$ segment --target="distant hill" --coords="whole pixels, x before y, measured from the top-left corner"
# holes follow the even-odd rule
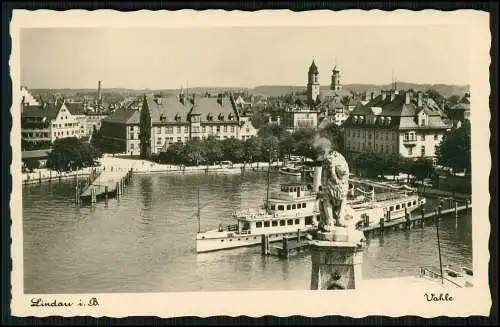
[[[246,92],[267,97],[269,96],[273,97],[288,94],[294,92],[302,92],[306,91],[306,86],[272,85],[262,85],[254,88],[232,87],[223,87],[219,86],[213,87],[199,87],[189,88],[189,93],[204,94],[208,92],[213,94],[227,92]],[[447,97],[454,95],[462,96],[469,91],[469,85],[465,85],[427,84],[419,84],[402,82],[398,82],[397,88],[401,90],[410,89],[417,91],[426,91],[429,89],[433,89],[440,93],[442,96]],[[151,93],[167,95],[177,94],[181,89],[138,89],[116,88],[103,88],[103,94],[118,94],[128,96],[138,96],[147,93]],[[97,89],[29,89],[34,96],[47,96],[55,93],[68,96],[83,95],[97,95]],[[392,85],[358,84],[348,84],[343,86],[342,94],[348,94],[352,91],[360,92],[379,92],[384,89],[389,89]],[[329,90],[329,86],[321,86],[321,91],[325,91]]]
[[[419,84],[402,82],[398,82],[397,88],[401,90],[412,89],[415,91],[426,91],[429,89],[433,89],[440,93],[442,96],[447,97],[454,95],[462,96],[469,91],[469,85],[459,86],[460,85],[432,84]],[[251,92],[256,95],[269,96],[278,96],[288,94],[294,92],[301,92],[306,91],[306,86],[270,85],[256,86]],[[385,85],[363,84],[349,84],[347,85],[343,85],[343,93],[352,91],[361,92],[379,92],[382,90],[391,88],[390,84]],[[324,91],[329,90],[329,86],[321,86],[319,91]]]

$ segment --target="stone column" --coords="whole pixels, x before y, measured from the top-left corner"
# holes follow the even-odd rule
[[[349,235],[344,228],[336,228],[332,232],[324,233],[319,232],[315,240],[310,241],[310,249],[312,262],[311,281],[310,290],[360,289],[362,281],[362,265],[363,257],[362,246],[357,239],[360,235]]]

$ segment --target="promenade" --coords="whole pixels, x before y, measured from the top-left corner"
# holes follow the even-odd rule
[[[248,164],[233,164],[232,166],[210,165],[188,166],[164,164],[160,164],[145,160],[114,157],[109,155],[104,155],[99,161],[100,165],[93,167],[89,167],[73,172],[63,172],[61,173],[47,169],[39,169],[33,172],[22,174],[22,184],[35,184],[56,181],[60,179],[73,179],[90,176],[92,171],[101,172],[106,171],[111,172],[128,171],[132,168],[133,174],[168,173],[213,173],[241,173],[242,167],[249,170],[259,169],[260,170],[269,166],[269,163],[263,162]],[[271,166],[277,166],[276,161]]]

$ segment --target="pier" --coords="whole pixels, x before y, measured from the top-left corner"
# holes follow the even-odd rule
[[[283,258],[288,258],[290,255],[307,250],[309,244],[309,240],[305,236],[301,235],[300,229],[297,233],[297,236],[283,236],[281,242],[277,242],[274,244],[270,244],[268,235],[261,235],[261,247],[263,255],[270,255],[277,256]]]
[[[386,218],[381,218],[378,224],[370,226],[360,227],[366,237],[377,235],[383,235],[384,232],[389,231],[407,230],[412,228],[425,226],[425,221],[432,218],[438,218],[442,215],[454,213],[457,218],[459,212],[471,210],[472,206],[468,200],[462,206],[456,201],[448,201],[450,208],[443,209],[443,204],[436,209],[426,212],[422,209],[419,214],[412,217],[407,212],[404,218],[386,221]],[[299,230],[296,236],[284,236],[281,241],[270,244],[268,235],[261,235],[261,249],[262,255],[268,255],[277,256],[281,258],[287,258],[294,254],[305,251],[309,249],[310,242]]]
[[[96,176],[83,190],[80,194],[80,192],[78,183],[76,186],[76,202],[88,202],[95,203],[102,198],[107,199],[111,197],[118,197],[122,195],[126,186],[131,182],[132,176],[132,169],[124,171],[121,170],[117,171],[103,171]]]
[[[404,218],[387,221],[385,218],[380,218],[379,224],[368,226],[363,226],[361,229],[367,237],[376,234],[382,234],[386,231],[395,230],[405,230],[417,227],[424,227],[425,223],[428,219],[437,217],[438,218],[442,215],[453,213],[458,217],[458,212],[467,211],[472,208],[472,204],[467,199],[465,204],[461,205],[455,200],[452,205],[450,201],[450,208],[443,209],[443,205],[441,205],[437,208],[426,212],[422,207],[420,213],[412,217],[410,214],[406,213]]]

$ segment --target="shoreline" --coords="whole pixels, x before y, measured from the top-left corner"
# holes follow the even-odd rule
[[[88,179],[93,170],[99,173],[103,171],[127,171],[132,169],[133,174],[143,175],[157,173],[171,173],[175,174],[198,173],[236,174],[244,171],[261,172],[267,172],[270,163],[262,162],[257,162],[250,164],[234,164],[230,167],[213,165],[209,166],[204,165],[194,166],[159,164],[150,161],[133,159],[126,159],[111,157],[105,157],[100,160],[100,165],[92,167],[87,167],[77,171],[60,173],[56,171],[47,169],[39,169],[30,173],[22,173],[22,184],[27,185],[56,182],[61,180],[74,179]],[[278,168],[281,163],[273,162],[270,167]]]

